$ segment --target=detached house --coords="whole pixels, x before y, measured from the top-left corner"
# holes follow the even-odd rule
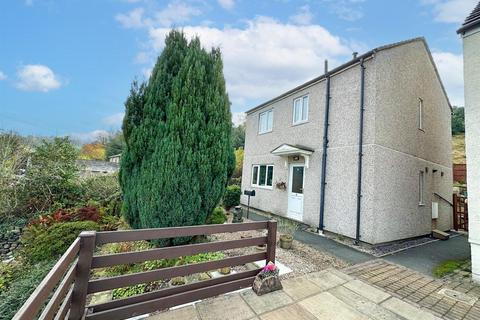
[[[342,235],[371,244],[378,244],[428,234],[434,229],[449,230],[452,225],[451,205],[452,183],[451,134],[451,107],[426,42],[422,37],[373,49],[332,70],[328,70],[322,75],[252,109],[247,112],[245,152],[242,182],[242,190],[256,190],[256,196],[251,198],[250,205],[257,209],[293,219],[329,232]],[[247,204],[247,196],[242,196],[242,203]]]

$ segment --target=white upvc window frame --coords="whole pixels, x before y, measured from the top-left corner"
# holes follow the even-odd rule
[[[294,125],[300,124],[308,122],[309,104],[309,95],[307,94],[293,100],[293,110],[292,114],[293,124]],[[297,114],[297,108],[298,110],[298,116],[299,114],[298,120],[296,116]]]
[[[424,206],[425,204],[425,173],[422,169],[420,172],[419,170],[418,181],[418,189],[419,187],[418,194],[419,206]]]
[[[426,131],[424,129],[424,102],[422,98],[418,98],[418,129],[422,131]]]
[[[273,109],[270,109],[259,113],[258,124],[258,134],[263,134],[268,133],[273,131]],[[264,117],[265,124],[262,124],[263,117]]]
[[[252,165],[252,169],[251,186],[254,187],[269,189],[273,189],[274,171],[274,165],[272,164],[254,164],[256,165]],[[261,171],[261,167],[265,167],[264,178],[264,182],[265,183],[261,184],[261,179],[260,175]],[[271,168],[272,176],[270,181],[270,185],[268,185],[268,176],[269,168]]]

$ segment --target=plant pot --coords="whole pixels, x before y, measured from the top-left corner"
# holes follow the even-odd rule
[[[284,249],[291,249],[292,247],[293,240],[293,236],[289,235],[281,235],[280,238],[280,247]]]
[[[239,223],[243,222],[243,210],[241,206],[236,206],[233,211],[233,218],[232,222],[235,223]]]

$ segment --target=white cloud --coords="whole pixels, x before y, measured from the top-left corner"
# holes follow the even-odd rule
[[[324,0],[324,2],[328,3],[330,10],[335,14],[341,19],[349,21],[354,21],[358,20],[362,18],[364,14],[359,5],[366,0]]]
[[[246,113],[244,112],[235,112],[233,113],[232,114],[232,121],[234,125],[234,126],[238,126],[244,123],[245,123],[246,119]]]
[[[116,113],[112,115],[105,117],[103,120],[104,123],[111,126],[119,126],[122,124],[124,116],[125,115],[124,112],[119,112],[121,113]]]
[[[435,21],[447,23],[459,23],[463,22],[468,15],[474,8],[478,2],[478,0],[422,0],[422,4],[432,6]]]
[[[115,18],[123,27],[128,28],[138,28],[143,27],[145,22],[144,22],[143,18],[144,9],[142,8],[137,8],[127,13],[129,14],[118,14]]]
[[[235,0],[218,0],[219,5],[225,9],[230,10],[235,6]]]
[[[81,143],[86,143],[100,140],[104,138],[110,137],[110,133],[104,130],[94,130],[89,132],[73,133],[69,135],[74,141],[77,141]]]
[[[350,56],[352,50],[340,39],[321,26],[317,25],[300,26],[282,23],[270,18],[258,17],[253,20],[247,21],[245,28],[232,28],[226,27],[222,29],[205,26],[187,26],[182,29],[189,36],[198,35],[206,48],[219,45],[222,50],[224,65],[224,72],[231,101],[238,103],[244,101],[252,104],[252,100],[264,100],[275,96],[303,82],[323,73],[324,60],[329,58],[331,66],[338,65],[339,61]],[[152,28],[149,32],[152,49],[157,54],[163,49],[165,36],[169,33],[169,28]],[[234,105],[241,108],[252,107],[252,105]]]
[[[3,80],[7,79],[7,75],[1,71],[0,72],[0,81]]]
[[[26,65],[19,68],[17,75],[18,79],[16,86],[19,89],[27,91],[34,91],[47,92],[51,90],[59,88],[62,84],[57,75],[48,67],[44,65]]]
[[[160,10],[149,10],[147,14],[144,8],[137,8],[125,14],[118,14],[115,18],[123,27],[128,28],[157,27],[171,27],[188,21],[193,17],[201,15],[202,11],[198,8],[180,1],[172,1],[167,6]]]
[[[440,76],[445,87],[451,103],[453,105],[460,106],[464,106],[464,91],[463,68],[463,58],[461,54],[457,55],[449,52],[433,52],[432,54],[440,74]]]
[[[299,25],[306,25],[311,24],[313,18],[313,14],[311,13],[310,8],[308,5],[303,5],[305,6],[300,7],[297,13],[289,18],[291,22],[292,22]]]

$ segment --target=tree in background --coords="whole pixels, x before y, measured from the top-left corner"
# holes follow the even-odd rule
[[[105,147],[106,147],[106,159],[114,155],[117,155],[122,153],[125,147],[125,142],[123,134],[121,130],[109,136],[109,138],[107,139]]]
[[[27,212],[45,211],[51,208],[54,204],[59,203],[66,205],[74,203],[78,197],[80,190],[77,181],[79,170],[76,164],[78,153],[76,149],[72,144],[68,137],[64,138],[55,138],[52,140],[44,140],[35,150],[32,154],[30,163],[27,168],[25,176],[22,180],[23,188],[22,196]]]
[[[230,103],[226,92],[221,55],[219,49],[213,49],[209,52],[203,49],[197,37],[188,42],[183,32],[172,30],[166,38],[165,47],[157,62],[147,85],[134,83],[126,104],[126,112],[123,125],[126,148],[122,155],[120,181],[124,197],[124,213],[133,228],[166,227],[203,224],[223,196],[228,177],[229,161],[232,153],[231,138],[231,122]],[[175,238],[161,244],[176,244],[186,240]]]
[[[465,122],[464,111],[464,107],[455,107],[454,105],[453,109],[452,120],[452,134],[455,135],[460,134],[464,134],[465,132]]]
[[[245,123],[243,123],[237,126],[232,125],[232,144],[235,149],[244,148],[245,142]]]
[[[94,142],[92,143],[88,143],[83,145],[79,156],[79,159],[86,160],[104,160],[106,157],[106,149],[105,145],[99,142]]]
[[[22,137],[12,132],[0,132],[0,220],[13,217],[19,205],[19,191],[20,177],[25,171],[31,151],[29,147]]]

